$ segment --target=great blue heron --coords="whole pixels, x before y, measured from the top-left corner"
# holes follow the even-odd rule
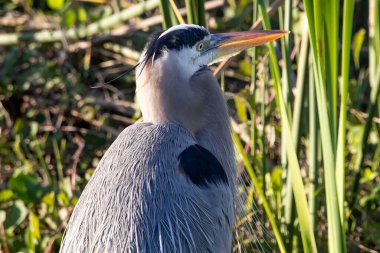
[[[234,203],[236,196],[236,173],[233,144],[231,139],[229,119],[223,94],[208,65],[246,49],[281,37],[287,33],[283,31],[259,31],[210,34],[205,28],[194,25],[177,25],[165,31],[154,34],[146,46],[136,71],[137,81],[136,91],[144,122],[127,127],[117,138],[103,157],[77,203],[67,227],[61,247],[61,252],[212,252],[220,253],[232,251],[232,231],[235,220]]]

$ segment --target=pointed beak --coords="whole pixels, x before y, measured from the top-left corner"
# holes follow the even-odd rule
[[[238,53],[243,50],[253,47],[261,45],[267,42],[273,41],[282,37],[289,33],[288,31],[278,30],[253,30],[251,31],[239,32],[235,32],[215,34],[211,34],[211,48],[214,52],[214,62],[219,61],[224,58],[229,57]]]

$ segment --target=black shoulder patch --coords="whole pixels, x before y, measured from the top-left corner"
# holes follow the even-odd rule
[[[209,151],[201,146],[196,144],[188,147],[179,155],[179,169],[195,184],[199,186],[205,186],[209,183],[213,183],[215,184],[220,182],[228,184],[227,176],[222,166],[215,156]]]

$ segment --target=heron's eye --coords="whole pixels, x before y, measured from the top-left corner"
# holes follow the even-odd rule
[[[197,46],[197,51],[202,51],[203,50],[205,46],[204,42],[200,42]]]

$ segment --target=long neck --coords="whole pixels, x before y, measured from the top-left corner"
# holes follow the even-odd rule
[[[210,100],[214,104],[210,104],[207,109],[206,122],[205,127],[199,130],[195,135],[195,137],[200,144],[212,152],[219,160],[225,170],[232,187],[234,189],[236,182],[236,169],[234,149],[233,143],[231,135],[230,123],[226,105],[221,91],[218,86],[218,91],[210,92],[209,102]]]
[[[169,64],[161,64],[156,67],[152,73],[148,68],[137,80],[137,94],[144,120],[155,124],[161,122],[174,121],[180,124],[192,133],[200,145],[206,148],[214,154],[221,163],[225,170],[232,188],[236,182],[236,173],[234,149],[230,131],[230,126],[226,103],[222,92],[217,81],[210,71],[206,71],[194,76],[189,80],[184,79],[180,74],[181,70]],[[170,70],[164,68],[167,66],[171,66]],[[164,75],[161,73],[171,73]]]

